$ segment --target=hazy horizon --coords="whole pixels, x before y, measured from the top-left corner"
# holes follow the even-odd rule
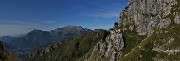
[[[127,4],[127,0],[25,0],[1,0],[0,3],[0,9],[1,7],[0,14],[0,36],[12,36],[22,34],[24,34],[34,29],[38,29],[47,31],[66,26],[70,25],[77,26],[81,26],[85,28],[94,29],[102,28],[103,29],[107,29],[113,26],[113,23],[119,20],[119,13],[124,9]]]

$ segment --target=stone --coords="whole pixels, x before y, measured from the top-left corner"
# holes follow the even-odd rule
[[[121,33],[120,29],[116,29],[118,30],[114,30],[110,31],[110,35],[107,37],[106,38],[105,42],[100,41],[99,43],[98,41],[98,43],[95,47],[91,53],[92,54],[87,55],[89,54],[86,55],[84,60],[93,61],[104,61],[102,57],[103,56],[109,58],[108,61],[115,61],[121,56],[122,52],[122,51],[124,48],[125,44],[122,37],[123,37],[122,33]],[[94,57],[97,55],[97,51],[99,53],[98,56],[99,57]],[[93,58],[97,58],[98,59],[93,59]],[[90,56],[90,57],[87,56],[91,55]],[[100,59],[102,60],[97,60]]]
[[[177,14],[174,20],[175,24],[180,24],[180,16],[178,15]]]

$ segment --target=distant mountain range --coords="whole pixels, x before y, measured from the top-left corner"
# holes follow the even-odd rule
[[[82,35],[84,33],[89,32],[92,30],[85,28],[80,27],[82,26],[65,26],[67,27],[60,28],[54,29],[56,30],[46,31],[35,29],[24,35],[19,37],[15,37],[7,36],[0,37],[0,41],[1,40],[5,43],[4,46],[5,44],[5,49],[6,49],[11,52],[16,53],[14,54],[20,57],[24,57],[26,54],[31,53],[31,52],[40,48],[47,45],[58,42],[59,41],[60,41],[71,38],[72,37],[78,35]]]
[[[8,47],[13,49],[15,48],[17,52],[22,52],[17,54],[23,54],[28,52],[26,51],[30,51],[33,50],[34,52],[28,55],[23,61],[180,61],[180,0],[130,0],[128,1],[128,5],[120,14],[120,21],[114,23],[114,27],[112,28],[108,31],[101,29],[97,29],[94,31],[88,30],[88,29],[77,26],[68,26],[63,28],[59,28],[51,31],[46,31],[38,30],[36,29],[21,37],[11,37],[7,36],[1,38],[5,41],[2,41],[6,43],[4,45]],[[1,55],[1,51],[5,51],[4,50],[2,46],[2,43],[0,43],[0,60],[7,60],[1,57],[8,57],[2,53]],[[36,52],[35,49],[39,49]],[[43,46],[45,47],[41,48],[39,48]],[[11,47],[14,46],[16,47]]]

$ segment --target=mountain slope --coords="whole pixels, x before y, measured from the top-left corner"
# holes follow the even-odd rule
[[[99,41],[97,45],[95,45],[92,51],[90,51],[86,54],[80,58],[75,61],[113,61],[117,60],[122,53],[121,51],[123,50],[125,46],[125,42],[123,41],[125,41],[123,37],[123,34],[122,34],[120,29],[115,29],[117,30],[112,30],[110,31],[110,35],[109,35],[103,40]]]
[[[50,33],[53,40],[54,41],[58,41],[70,38],[73,36],[80,35],[87,32],[90,32],[92,30],[85,28],[80,27],[82,26],[72,26],[68,25],[70,26],[66,26],[62,28],[58,28],[54,30],[51,30]]]
[[[2,42],[0,40],[0,61],[15,61],[14,57],[6,51],[5,50]]]
[[[120,16],[120,20],[119,22],[114,24],[114,28],[110,29],[110,33],[102,32],[104,31],[99,31],[97,34],[93,32],[88,33],[84,34],[81,36],[73,38],[67,41],[58,43],[44,48],[39,50],[28,57],[27,60],[31,61],[35,60],[40,61],[180,61],[180,8],[180,1],[178,0],[129,0],[128,6],[121,12]],[[101,35],[97,36],[99,32],[100,34]]]
[[[180,28],[179,29],[180,23],[180,1],[178,0],[129,0],[129,5],[121,12],[120,16],[120,20],[118,26],[113,29],[112,29],[110,34],[106,39],[105,41],[102,41],[93,48],[93,51],[90,51],[82,57],[77,60],[78,61],[179,61],[180,59],[179,55],[180,55]],[[121,30],[120,33],[116,31]],[[115,42],[118,41],[119,43]],[[124,41],[121,43],[119,42]],[[120,35],[122,36],[117,36]]]
[[[65,54],[55,55],[52,57],[57,57],[58,55],[59,60],[64,61],[69,61],[59,57],[60,56],[65,55],[66,58],[70,59],[72,58],[74,60],[69,60],[72,61],[180,61],[180,27],[180,1],[178,0],[129,0],[129,5],[121,12],[120,16],[120,20],[119,22],[114,24],[114,28],[110,29],[110,34],[106,36],[106,37],[99,41],[97,41],[97,44],[87,51],[80,56],[78,56],[78,58],[74,59],[71,57],[76,57],[76,56],[71,56],[79,53],[74,50],[75,49],[69,47],[67,44],[68,48],[63,48],[64,50],[69,52],[70,51],[75,53],[71,54]],[[56,52],[55,52],[51,52],[55,54],[60,54]],[[48,57],[48,55],[44,57]],[[37,57],[36,55],[33,57]],[[54,60],[52,59],[52,61],[56,61]],[[43,57],[38,56],[41,58]],[[42,59],[46,60],[45,58]],[[80,43],[83,41],[79,42]],[[60,51],[62,50],[57,50]]]
[[[49,44],[56,43],[56,42],[64,40],[70,38],[74,36],[83,34],[84,33],[92,31],[89,29],[83,28],[80,26],[65,26],[67,27],[59,28],[58,28],[54,30],[48,31],[44,31],[36,29],[35,29],[23,36],[19,37],[11,37],[5,36],[0,39],[4,40],[3,42],[7,43],[7,44],[15,47],[17,48],[13,48],[5,45],[5,47],[7,47],[6,49],[11,52],[16,53],[14,54],[20,56],[18,57],[23,57],[27,54],[31,52]]]
[[[180,54],[179,45],[180,44],[179,39],[180,34],[179,33],[180,28],[178,27],[180,26],[178,22],[180,21],[179,15],[180,11],[179,12],[180,5],[180,1],[176,0],[162,0],[164,1],[158,0],[147,1],[135,0],[130,0],[128,8],[121,14],[123,19],[120,20],[124,20],[125,25],[129,28],[132,26],[135,26],[134,31],[135,31],[139,34],[136,35],[147,36],[142,40],[138,40],[140,41],[136,46],[129,50],[125,50],[124,52],[125,52],[122,58],[119,59],[123,61],[138,60],[148,60],[152,61],[167,60],[174,60],[178,61],[180,60],[179,55]],[[129,13],[136,13],[139,15],[134,14],[126,14]],[[140,2],[141,5],[140,7],[138,4],[140,3],[137,2]],[[134,30],[128,30],[131,32]],[[132,37],[126,37],[128,39]],[[125,40],[128,41],[133,41],[131,40]],[[130,16],[134,16],[136,17],[132,17]],[[129,16],[129,17],[127,17],[125,16]],[[142,7],[141,6],[145,6],[143,7]],[[135,8],[132,7],[137,7]],[[142,8],[147,8],[145,9]],[[134,11],[132,10],[135,9]],[[133,23],[130,22],[135,22]],[[126,31],[125,33],[127,33]],[[140,9],[137,9],[138,8]],[[143,12],[140,12],[141,11]],[[132,20],[133,19],[135,20]]]
[[[80,36],[77,36],[73,38],[63,42],[61,42],[51,45],[48,46],[43,48],[32,54],[25,60],[29,61],[35,61],[33,60],[38,61],[73,61],[77,59],[85,54],[99,41],[106,37],[107,34],[108,36],[108,32],[104,30],[98,30],[90,32],[84,34]]]

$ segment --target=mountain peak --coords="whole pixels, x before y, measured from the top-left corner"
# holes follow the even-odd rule
[[[61,31],[66,32],[89,32],[90,30],[91,29],[84,28],[80,26],[75,26],[70,25],[66,26],[62,28],[58,28],[54,30],[51,31],[55,32],[53,31],[58,32],[63,32]]]
[[[83,28],[80,26],[75,26],[70,25],[63,27],[64,28]]]
[[[38,29],[34,28],[36,29],[31,30],[34,31],[43,31]]]
[[[29,32],[23,36],[19,37],[8,37],[0,38],[4,42],[10,45],[20,48],[21,51],[15,51],[20,49],[15,48],[17,49],[14,50],[10,50],[14,48],[12,48],[8,46],[4,46],[8,48],[7,50],[9,50],[14,53],[17,53],[17,56],[22,58],[23,57],[30,52],[32,52],[32,51],[42,47],[43,46],[53,43],[61,41],[63,41],[72,37],[79,35],[81,35],[87,32],[91,31],[91,30],[84,28],[83,28],[80,26],[65,26],[67,27],[59,28],[58,28],[54,30],[48,31],[38,30],[40,29],[35,29]],[[25,51],[27,52],[24,52]],[[19,53],[20,52],[22,53]]]
[[[31,33],[36,33],[43,32],[43,30],[35,29],[33,29],[33,30],[28,33],[28,34]]]

